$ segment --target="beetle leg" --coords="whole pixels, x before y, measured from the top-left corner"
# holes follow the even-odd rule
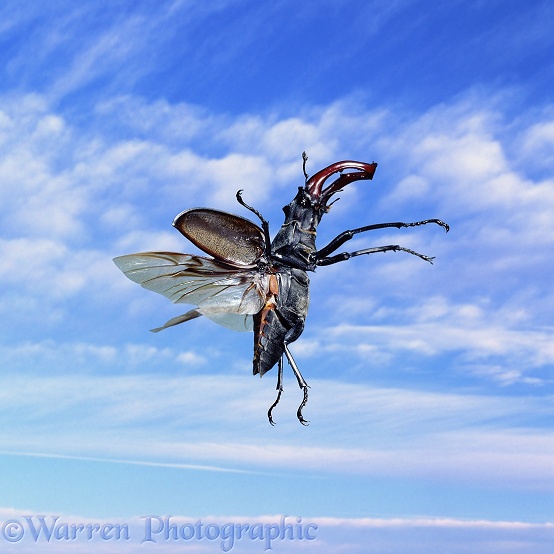
[[[266,244],[266,255],[269,257],[271,253],[270,249],[271,245],[271,241],[269,229],[269,222],[263,217],[259,211],[245,203],[242,197],[242,189],[236,192],[237,201],[244,207],[253,213],[259,218],[261,222],[265,240]]]
[[[438,219],[429,219],[427,220],[408,223],[400,222],[384,223],[365,226],[357,229],[344,231],[336,237],[326,246],[317,251],[314,256],[316,260],[322,260],[335,251],[344,243],[352,239],[354,235],[364,232],[374,230],[393,227],[400,228],[421,226],[430,223],[434,223],[444,228],[447,233],[449,230],[449,225]],[[321,264],[325,266],[329,264]]]
[[[271,425],[275,425],[272,416],[272,411],[275,406],[279,403],[280,399],[283,389],[282,383],[283,379],[283,361],[281,356],[278,363],[278,374],[277,385],[276,390],[279,392],[275,401],[271,406],[268,411],[268,418]]]
[[[356,256],[380,252],[395,251],[403,251],[416,256],[432,264],[434,257],[430,257],[416,252],[398,245],[389,245],[385,246],[370,248],[352,252],[346,252],[329,257],[316,260],[316,265],[321,266],[330,265],[339,262],[344,261]]]
[[[290,365],[297,379],[299,386],[303,391],[303,400],[299,407],[297,411],[297,417],[300,423],[304,425],[308,425],[309,421],[305,420],[302,415],[302,410],[305,406],[308,400],[308,386],[306,382],[302,376],[285,341],[284,346],[285,354]]]

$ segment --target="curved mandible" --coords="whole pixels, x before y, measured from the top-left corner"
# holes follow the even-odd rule
[[[373,177],[378,164],[374,162],[368,163],[349,160],[345,160],[332,164],[316,173],[306,181],[306,189],[314,200],[327,200],[331,195],[350,183],[357,180],[371,180]],[[343,174],[331,184],[323,190],[323,185],[328,178],[335,173],[340,172],[346,169],[356,169],[360,170],[359,172]]]

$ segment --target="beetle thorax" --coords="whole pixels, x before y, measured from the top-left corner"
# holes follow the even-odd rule
[[[293,201],[284,207],[285,221],[272,243],[272,253],[278,258],[284,258],[297,267],[310,270],[314,268],[312,259],[316,249],[316,229],[325,210],[315,203],[305,188],[301,187]]]

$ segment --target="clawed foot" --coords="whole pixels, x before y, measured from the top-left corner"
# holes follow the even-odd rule
[[[309,425],[309,421],[308,421],[304,419],[302,414],[302,410],[305,406],[308,400],[308,387],[307,385],[303,387],[303,391],[304,395],[303,400],[299,407],[297,411],[297,417],[300,423],[305,426]]]
[[[272,404],[267,413],[269,421],[272,426],[276,425],[275,424],[272,417],[272,411],[275,406],[279,403],[282,391],[283,390],[279,388],[277,397],[274,403]]]
[[[303,418],[302,411],[306,404],[308,400],[308,387],[307,385],[303,387],[303,399],[297,411],[297,417],[300,423],[305,426],[308,426],[310,422]],[[272,417],[272,412],[275,406],[279,403],[283,389],[279,389],[277,397],[275,401],[270,407],[267,413],[269,422],[272,426],[276,425]]]

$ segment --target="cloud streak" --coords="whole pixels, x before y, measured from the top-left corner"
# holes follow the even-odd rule
[[[12,422],[9,433],[0,433],[4,450],[40,456],[46,455],[92,459],[108,458],[134,464],[160,463],[182,468],[206,466],[258,472],[296,471],[325,474],[349,474],[428,478],[472,484],[483,484],[545,490],[554,480],[552,438],[547,431],[529,428],[530,414],[551,418],[552,409],[548,401],[513,398],[431,393],[348,385],[337,382],[315,381],[309,407],[315,426],[308,445],[294,430],[297,424],[292,417],[295,389],[289,384],[279,412],[279,430],[271,441],[267,443],[267,423],[262,416],[271,402],[272,387],[259,388],[260,381],[226,375],[224,387],[219,376],[184,377],[160,380],[155,375],[135,375],[127,377],[34,377],[33,382],[14,376],[10,378],[10,392],[4,391],[0,399],[6,414],[21,413],[16,423]],[[343,437],[329,445],[328,434]],[[40,403],[39,398],[50,398],[48,404]],[[81,434],[84,427],[89,429],[86,438]],[[120,437],[115,443],[108,437]]]

